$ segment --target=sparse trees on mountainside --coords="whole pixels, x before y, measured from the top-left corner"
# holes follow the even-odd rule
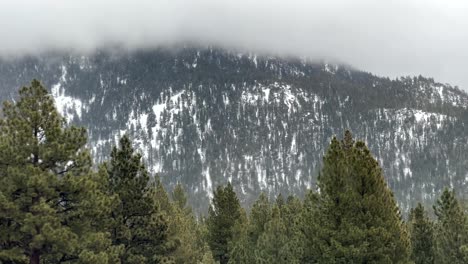
[[[181,184],[174,185],[167,191],[159,176],[150,177],[141,156],[133,147],[130,138],[124,135],[112,150],[109,161],[94,167],[86,146],[86,129],[67,125],[57,112],[52,99],[40,82],[34,80],[29,87],[21,88],[18,101],[5,103],[0,121],[0,263],[10,264],[23,263],[37,264],[74,263],[86,264],[141,263],[251,264],[282,263],[405,263],[423,264],[444,263],[468,263],[468,217],[453,190],[445,189],[434,206],[434,219],[421,204],[411,210],[407,223],[402,220],[392,192],[387,185],[379,165],[363,142],[355,141],[350,132],[346,132],[343,140],[333,138],[324,157],[317,190],[309,190],[303,199],[291,195],[285,200],[281,194],[262,193],[249,209],[242,208],[234,187],[230,184],[216,187],[207,217],[198,218],[187,204],[189,197]]]

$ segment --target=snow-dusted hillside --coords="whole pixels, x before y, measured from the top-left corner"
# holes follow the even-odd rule
[[[13,90],[35,78],[42,79],[56,98],[57,106],[68,122],[86,126],[89,130],[89,146],[96,161],[103,161],[108,157],[110,149],[124,133],[130,134],[136,147],[141,151],[151,172],[158,173],[166,184],[184,183],[192,195],[192,204],[199,209],[205,208],[214,188],[230,180],[248,204],[261,191],[273,194],[280,192],[301,194],[308,188],[314,188],[323,153],[333,135],[341,136],[344,130],[351,129],[356,138],[365,140],[383,167],[388,181],[405,211],[417,201],[431,203],[445,185],[467,192],[468,176],[468,95],[453,87],[420,77],[390,80],[336,65],[228,52],[216,49],[185,49],[175,53],[162,50],[142,52],[118,56],[100,52],[92,56],[47,56],[0,63],[0,76],[4,81],[0,86],[3,97],[7,99]]]

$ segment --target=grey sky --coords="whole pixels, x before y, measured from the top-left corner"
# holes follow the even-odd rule
[[[18,0],[12,1],[2,0],[0,4],[0,55],[6,56],[40,52],[52,49],[91,51],[96,48],[117,44],[131,49],[156,46],[191,41],[244,49],[310,57],[320,59],[335,59],[367,71],[386,76],[411,75],[420,74],[433,77],[438,81],[447,82],[468,90],[468,71],[465,65],[468,60],[468,1],[464,0],[233,0],[43,0]]]

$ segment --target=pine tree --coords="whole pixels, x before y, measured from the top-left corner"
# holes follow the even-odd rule
[[[204,254],[201,261],[197,263],[202,264],[217,264],[220,262],[215,262],[215,261],[210,250],[207,247],[207,249],[203,251],[205,252]]]
[[[320,235],[326,246],[321,253],[324,259],[319,258],[318,262],[330,261],[330,256],[334,262],[369,263],[404,263],[408,262],[409,240],[392,193],[385,181],[380,167],[363,142],[354,142],[351,133],[347,130],[343,141],[339,142],[336,138],[333,139],[325,157],[319,180],[320,196],[323,197],[317,201],[321,203],[319,213],[324,215],[316,217],[319,224],[315,226],[324,230],[322,231],[315,231],[316,235]]]
[[[301,260],[302,263],[335,263],[333,256],[331,254],[329,241],[327,239],[333,226],[328,221],[327,217],[324,212],[324,205],[326,204],[323,197],[316,192],[309,190],[304,199],[303,205],[303,209],[301,213],[301,221],[300,226],[303,242],[303,250]]]
[[[281,212],[283,209],[283,207],[285,203],[284,199],[281,193],[279,194],[278,195],[275,202],[277,207],[280,209]]]
[[[215,261],[212,251],[207,241],[208,235],[208,231],[205,218],[200,218],[197,222],[198,226],[199,238],[203,243],[203,247],[201,251],[202,253],[202,260],[197,263],[204,264],[212,264],[216,263],[219,264],[219,262]]]
[[[241,214],[239,218],[234,225],[232,230],[233,236],[229,244],[229,264],[246,264],[255,263],[254,252],[255,248],[255,244],[252,243],[252,236],[251,231],[248,231],[253,229],[248,220],[245,210],[241,209]]]
[[[256,251],[256,263],[261,264],[275,263],[280,264],[289,264],[300,263],[299,260],[300,257],[295,250],[295,246],[294,241],[288,235],[287,229],[280,215],[279,207],[274,206],[272,213],[272,218],[265,226],[265,231],[261,235],[257,242]]]
[[[208,237],[208,243],[213,253],[214,259],[220,262],[220,264],[226,264],[229,260],[229,250],[228,245],[232,238],[233,234],[232,229],[237,220],[239,219],[241,214],[240,203],[233,189],[232,185],[229,183],[224,187],[220,186],[214,191],[212,203],[209,209],[209,214],[207,219]]]
[[[434,230],[433,224],[427,215],[427,213],[422,205],[423,204],[418,203],[417,207],[412,210],[410,214],[410,220],[409,222],[410,226],[411,244],[412,252],[411,257],[415,264],[430,264],[435,263],[434,234],[433,230]]]
[[[303,205],[300,199],[294,196],[288,196],[287,201],[282,210],[280,209],[282,219],[286,227],[286,231],[289,242],[291,246],[291,250],[295,256],[296,256],[300,259],[302,259],[304,253],[305,245],[305,241],[303,233],[303,227],[304,223],[303,214]]]
[[[168,226],[166,220],[160,211],[158,203],[156,204],[152,195],[149,180],[149,176],[144,165],[141,160],[141,155],[135,152],[128,137],[124,136],[120,139],[119,148],[114,147],[111,153],[111,159],[107,167],[109,178],[109,189],[110,193],[118,195],[119,199],[119,204],[111,213],[112,222],[110,230],[112,237],[113,245],[122,245],[124,249],[121,259],[122,263],[164,263],[169,261],[166,256],[168,251],[167,244],[167,232]]]
[[[174,188],[173,192],[172,193],[172,199],[178,208],[182,210],[189,209],[188,211],[191,211],[190,208],[186,208],[187,204],[187,195],[185,191],[180,183],[178,183]]]
[[[113,206],[114,197],[106,195],[105,190],[101,184],[107,180],[105,174],[91,172],[91,159],[85,147],[86,141],[86,132],[84,128],[67,127],[55,108],[53,99],[39,81],[33,79],[31,86],[22,88],[19,93],[19,100],[15,102],[5,102],[3,110],[3,118],[0,122],[0,263],[56,263],[60,262],[103,263],[117,263],[118,248],[111,247],[109,235],[99,230],[100,224]]]
[[[176,185],[171,195],[172,197],[172,202],[170,202],[164,189],[160,181],[158,181],[156,189],[157,193],[154,197],[156,198],[157,202],[161,204],[168,223],[168,239],[172,245],[173,250],[170,255],[176,264],[193,263],[197,263],[202,262],[209,249],[204,238],[203,231],[194,216],[191,209],[187,205],[187,196],[184,190],[180,184]]]
[[[160,211],[166,213],[166,214],[171,213],[172,209],[173,211],[173,206],[169,197],[169,195],[164,187],[164,186],[160,179],[159,175],[156,175],[154,179],[150,184],[151,188],[150,189],[151,197],[154,203],[158,207]]]
[[[434,207],[434,212],[437,217],[436,228],[436,263],[451,263],[455,264],[460,263],[466,263],[465,261],[467,256],[466,248],[468,245],[467,217],[461,207],[455,195],[455,192],[445,189]]]
[[[257,200],[253,205],[250,214],[250,230],[249,235],[252,242],[254,246],[257,242],[257,241],[260,236],[264,231],[266,225],[272,218],[272,210],[270,202],[266,194],[262,192]]]

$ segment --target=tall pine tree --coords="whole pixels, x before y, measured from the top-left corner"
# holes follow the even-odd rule
[[[235,192],[234,191],[232,186],[229,182],[225,187],[219,186],[214,192],[212,203],[209,209],[209,214],[207,219],[208,237],[208,243],[213,253],[214,259],[222,264],[228,263],[229,259],[229,248],[228,246],[232,239],[233,233],[233,227],[241,215],[241,210],[240,203]]]
[[[350,132],[346,131],[344,138],[341,142],[334,137],[324,159],[323,166],[319,179],[320,197],[320,216],[315,219],[320,222],[315,226],[324,230],[314,232],[325,242],[318,259],[319,263],[325,262],[348,263],[407,263],[409,253],[409,240],[392,193],[386,183],[379,165],[363,142],[354,142]]]
[[[266,224],[272,219],[272,210],[271,205],[268,198],[266,194],[262,192],[257,200],[253,205],[250,214],[250,230],[249,234],[251,241],[254,245],[256,244],[258,239],[265,229]]]
[[[434,229],[432,221],[429,218],[422,204],[418,203],[417,207],[411,210],[409,222],[410,226],[411,244],[412,251],[411,253],[411,257],[415,264],[431,264],[435,263],[434,233]]]
[[[167,243],[167,223],[160,211],[159,206],[153,199],[149,182],[149,175],[144,165],[141,160],[141,155],[135,152],[128,137],[124,135],[120,140],[118,148],[114,147],[111,153],[111,159],[107,167],[109,178],[109,192],[118,195],[119,203],[117,207],[112,211],[111,215],[112,223],[110,227],[110,232],[112,236],[112,240],[114,244],[123,246],[124,251],[121,257],[122,263],[164,263],[170,261],[167,257],[168,246]]]
[[[467,217],[464,212],[455,196],[455,192],[445,189],[434,207],[434,212],[437,217],[436,228],[436,263],[448,263],[457,264],[466,263],[467,254],[466,248],[468,245],[468,240]]]
[[[305,241],[303,231],[304,220],[302,216],[303,209],[303,205],[300,199],[294,196],[288,196],[286,204],[281,209],[280,207],[281,216],[286,227],[287,235],[289,239],[290,249],[293,253],[298,259],[302,259],[304,252],[305,247],[304,244]]]
[[[106,174],[92,173],[90,156],[85,147],[86,141],[86,130],[72,126],[68,127],[55,108],[53,99],[39,81],[33,80],[30,87],[24,87],[20,90],[18,102],[5,102],[3,110],[3,118],[0,122],[0,263],[32,263],[30,264],[69,262],[94,263],[115,263],[119,251],[112,249],[108,234],[99,230],[99,225],[112,207],[114,197],[106,195],[101,183],[106,181]]]
[[[252,235],[250,231],[252,228],[248,220],[246,212],[241,208],[241,215],[234,225],[232,230],[233,236],[229,244],[229,264],[246,264],[255,263],[255,259],[254,254],[255,246],[252,242]]]
[[[302,212],[301,213],[301,218],[300,229],[302,230],[303,242],[302,240],[303,250],[301,261],[303,263],[334,263],[336,262],[331,254],[330,245],[328,238],[330,231],[333,226],[328,220],[328,216],[324,212],[326,203],[324,198],[315,191],[309,190],[304,199]]]

